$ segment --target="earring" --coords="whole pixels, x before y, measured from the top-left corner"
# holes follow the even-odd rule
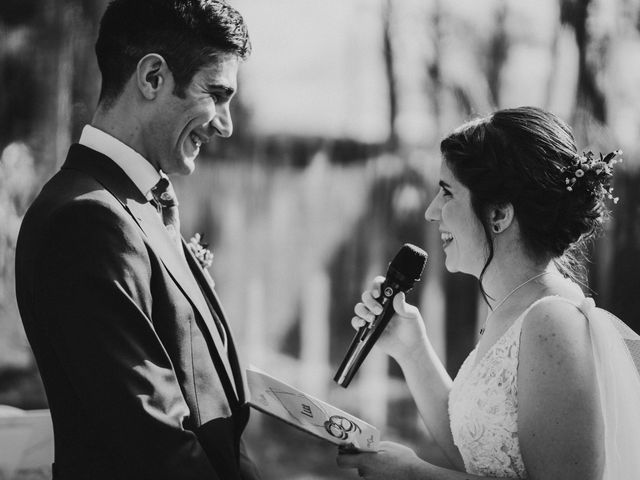
[[[493,224],[492,228],[495,233],[499,233],[500,231],[500,226],[497,224]]]

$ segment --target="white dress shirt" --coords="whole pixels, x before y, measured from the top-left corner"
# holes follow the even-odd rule
[[[145,158],[133,149],[119,140],[105,132],[90,125],[86,125],[83,129],[78,143],[92,149],[107,156],[117,164],[132,181],[144,196],[149,200],[153,200],[153,195],[151,190],[165,174],[161,171],[157,171]],[[184,252],[179,241],[178,242],[177,248],[181,257],[186,261]],[[162,220],[162,215],[159,210],[158,214]]]
[[[78,143],[105,155],[115,162],[133,182],[148,200],[154,199],[151,190],[165,174],[161,171],[157,171],[145,158],[133,149],[119,140],[103,131],[90,125],[86,125],[83,129]],[[215,330],[220,335],[226,352],[228,344],[224,328],[220,326],[220,331]],[[179,244],[178,251],[188,269],[187,262],[183,248]],[[205,269],[205,275],[213,288],[214,283]]]
[[[161,173],[156,170],[145,158],[133,149],[119,140],[105,132],[90,125],[87,125],[83,128],[79,143],[107,156],[117,164],[133,182],[147,199],[152,200],[151,190],[161,178]]]

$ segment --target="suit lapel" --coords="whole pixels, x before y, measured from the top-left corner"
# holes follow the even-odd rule
[[[219,320],[226,334],[228,351],[229,354],[226,360],[230,360],[230,371],[233,373],[231,377],[234,381],[234,388],[241,404],[244,403],[244,393],[246,389],[244,374],[239,362],[239,358],[235,349],[235,343],[233,340],[231,331],[226,320],[226,316],[221,303],[215,291],[211,278],[202,267],[183,239],[183,248],[185,252],[185,256],[197,280],[202,287],[204,293],[207,297]]]
[[[188,266],[180,254],[156,211],[126,174],[112,161],[107,157],[86,147],[76,144],[71,147],[68,158],[63,167],[82,171],[91,175],[110,192],[123,206],[134,219],[146,237],[151,247],[158,255],[172,278],[204,320],[216,348],[216,352],[223,364],[225,372],[218,372],[226,375],[233,387],[238,398],[238,390],[236,386],[235,377],[224,345],[202,292]]]
[[[164,264],[176,283],[197,309],[204,321],[225,369],[226,373],[234,387],[236,399],[239,395],[233,381],[234,377],[225,346],[199,285],[179,252],[157,213],[148,203],[144,204],[129,200],[127,206],[146,235],[151,246],[158,253]]]

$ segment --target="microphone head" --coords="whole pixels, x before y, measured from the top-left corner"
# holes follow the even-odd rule
[[[405,278],[407,282],[412,285],[420,279],[426,263],[428,256],[426,252],[417,246],[406,243],[398,252],[389,265],[389,271],[393,270],[398,274]]]

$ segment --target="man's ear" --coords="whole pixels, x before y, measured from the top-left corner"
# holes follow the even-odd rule
[[[160,91],[165,88],[171,74],[166,62],[161,55],[155,53],[151,53],[146,55],[138,62],[135,73],[136,86],[144,98],[151,100],[155,99]]]
[[[489,212],[489,223],[494,234],[499,234],[508,228],[514,222],[514,206],[510,203],[504,203],[506,204],[496,205],[491,208]]]

